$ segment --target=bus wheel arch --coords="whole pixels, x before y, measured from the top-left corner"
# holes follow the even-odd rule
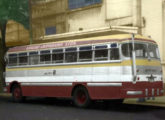
[[[12,94],[12,98],[14,102],[23,102],[25,98],[24,96],[23,98],[22,91],[20,84],[18,82],[14,82],[12,83],[10,88],[12,88],[10,90]]]
[[[12,93],[13,87],[16,86],[20,86],[20,85],[17,81],[13,81],[10,85],[10,93]]]
[[[88,107],[91,101],[87,88],[83,85],[79,84],[81,85],[77,85],[73,88],[72,93],[73,100],[74,104],[78,107],[82,107],[83,108]]]

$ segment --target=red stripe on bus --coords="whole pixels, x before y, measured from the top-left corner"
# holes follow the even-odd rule
[[[163,82],[159,81],[160,82],[138,82],[135,84],[134,84],[131,82],[122,82],[122,86],[87,86],[87,83],[73,83],[73,85],[71,86],[21,86],[23,95],[26,96],[30,96],[49,97],[64,97],[69,98],[71,97],[73,88],[78,84],[78,85],[82,85],[87,88],[88,91],[91,99],[95,100],[102,99],[112,99],[129,98],[133,98],[148,97],[152,97],[152,89],[154,89],[154,96],[162,96],[161,90],[163,90]],[[140,95],[129,95],[128,96],[127,91],[140,91],[144,92]],[[146,96],[145,90],[148,89],[148,96]],[[8,92],[10,92],[10,86],[7,87]],[[159,90],[159,94],[157,94],[157,90]]]

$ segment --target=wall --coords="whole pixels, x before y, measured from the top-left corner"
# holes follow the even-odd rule
[[[70,10],[68,14],[68,22],[69,32],[76,31],[77,31],[81,28],[84,30],[96,28],[111,26],[127,25],[131,25],[133,23],[132,18],[132,12],[129,12],[133,10],[132,3],[134,3],[130,0],[120,0],[118,1],[114,0],[108,1],[110,0],[102,0],[102,3],[98,5],[96,5],[90,6],[75,10]],[[122,11],[124,12],[121,12]]]
[[[62,33],[66,32],[66,15],[67,5],[66,1],[68,0],[54,0],[56,1],[52,1],[44,3],[38,3],[33,5],[32,8],[32,24],[33,36],[33,40],[34,42],[38,40],[45,35],[45,29],[48,27],[56,27],[56,34]]]
[[[36,41],[40,40],[45,34],[45,28],[47,27],[56,26],[57,32],[55,33],[62,33],[66,32],[66,20],[67,0],[48,0],[51,2],[42,3],[44,2],[33,2],[32,7],[32,22],[31,20],[32,26],[32,30],[33,44]],[[30,39],[29,38],[29,34],[28,30],[24,29],[24,27],[18,23],[17,23],[13,21],[9,21],[7,25],[6,38],[6,42],[7,46],[11,46],[24,45],[29,44]]]
[[[7,24],[6,35],[6,42],[7,46],[21,45],[28,44],[29,44],[29,31],[25,29],[24,29],[23,25],[22,25],[11,20],[10,21],[9,20]]]
[[[68,0],[51,0],[47,2],[33,2],[32,7],[32,31],[33,43],[40,42],[42,42],[42,37],[45,36],[45,28],[49,27],[56,26],[56,34],[75,31],[92,29],[112,26],[127,25],[132,26],[133,21],[132,16],[133,16],[131,10],[132,12],[133,7],[132,6],[132,0],[110,0],[112,1],[106,0],[102,0],[102,3],[88,6],[81,8],[69,10],[68,5]],[[7,45],[9,46],[22,45],[29,44],[29,33],[22,26],[12,21],[8,23],[7,28]]]
[[[164,56],[165,50],[165,42],[162,41],[165,41],[165,39],[163,37],[164,35],[163,30],[163,26],[165,21],[163,21],[163,14],[165,14],[165,12],[163,13],[162,5],[162,0],[143,0],[142,3],[142,15],[143,19],[145,22],[142,29],[142,34],[146,36],[151,36],[151,38],[152,38],[158,43],[161,56],[162,63],[163,67],[164,81],[165,83],[165,54]],[[152,2],[152,6],[151,4]]]

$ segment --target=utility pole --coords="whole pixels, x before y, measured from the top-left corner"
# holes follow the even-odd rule
[[[165,0],[163,0],[162,3],[162,41],[163,39],[162,48],[163,50],[162,51],[164,54],[165,50],[164,48],[165,44]],[[165,55],[163,54],[162,57],[163,65],[165,65]]]
[[[137,27],[138,27],[138,34],[142,34],[142,13],[141,8],[142,10],[141,6],[142,4],[141,0],[134,0],[133,3],[133,25]]]

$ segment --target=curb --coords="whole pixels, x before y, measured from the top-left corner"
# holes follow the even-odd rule
[[[0,97],[10,97],[12,95],[9,93],[0,93]]]
[[[163,96],[161,97],[156,97],[155,100],[147,100],[143,102],[138,102],[138,99],[126,99],[124,100],[124,104],[132,104],[136,105],[134,104],[139,105],[153,106],[161,107],[165,107],[165,97]]]
[[[136,102],[124,102],[124,104],[130,104],[139,105],[150,106],[161,107],[165,107],[165,102],[164,104],[160,103],[156,103],[148,102],[144,102],[140,103]]]

